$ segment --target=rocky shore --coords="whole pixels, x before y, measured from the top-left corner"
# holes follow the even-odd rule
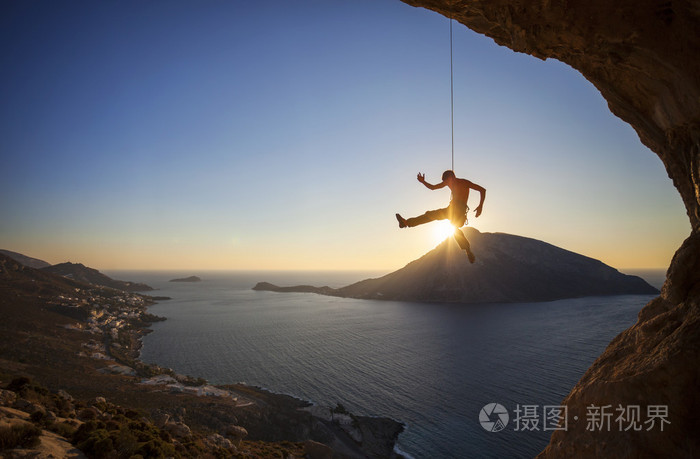
[[[155,303],[152,297],[78,282],[26,267],[4,256],[0,261],[0,333],[6,338],[0,346],[0,452],[5,457],[51,457],[105,457],[111,451],[130,451],[130,455],[174,457],[397,457],[393,447],[404,426],[395,420],[352,415],[339,407],[318,407],[295,398],[244,385],[212,386],[202,379],[176,374],[171,370],[139,361],[140,340],[154,321],[165,319],[147,313],[147,307]]]

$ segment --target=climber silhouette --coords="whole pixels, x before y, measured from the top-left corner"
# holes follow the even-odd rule
[[[457,178],[452,170],[447,170],[442,175],[442,182],[435,185],[426,182],[424,174],[418,173],[417,180],[431,190],[436,190],[447,186],[452,192],[448,207],[440,209],[427,211],[421,216],[405,219],[398,212],[396,216],[400,228],[417,226],[431,221],[448,219],[455,228],[454,236],[459,246],[466,252],[470,262],[475,263],[475,256],[471,250],[469,242],[460,229],[466,222],[468,209],[468,204],[470,189],[480,192],[480,202],[475,210],[477,218],[482,213],[486,192],[484,188],[465,179]]]

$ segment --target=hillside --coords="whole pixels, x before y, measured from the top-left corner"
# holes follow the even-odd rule
[[[15,252],[7,250],[0,249],[0,253],[9,257],[25,266],[33,268],[38,269],[50,266],[50,263],[46,262],[46,261],[34,258]]]
[[[112,279],[95,269],[87,267],[79,263],[66,262],[42,268],[42,270],[84,283],[103,286],[125,291],[130,292],[149,291],[154,289],[146,284]]]
[[[310,403],[285,395],[275,394],[241,384],[215,387],[200,379],[177,374],[170,370],[138,361],[140,340],[152,322],[161,319],[146,312],[155,299],[151,297],[83,283],[41,270],[30,268],[0,253],[0,424],[0,457],[86,457],[145,457],[237,457],[256,458],[281,457],[390,457],[402,425],[388,418],[353,416],[350,424],[330,416],[330,408],[303,411]]]
[[[464,228],[465,232],[477,257],[476,263],[472,265],[453,239],[449,238],[427,254],[396,271],[380,278],[365,280],[340,288],[300,286],[296,287],[279,287],[266,283],[255,285],[254,290],[311,292],[328,295],[354,298],[430,302],[480,303],[485,302],[534,302],[577,297],[628,294],[657,294],[658,290],[639,277],[626,275],[599,261],[534,239],[502,233],[482,233],[473,228]]]

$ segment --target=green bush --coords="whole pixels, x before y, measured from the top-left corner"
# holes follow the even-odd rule
[[[118,453],[120,458],[132,457],[136,451],[138,447],[138,442],[134,434],[130,430],[125,428],[119,431],[116,438],[115,444],[115,448]]]
[[[0,427],[0,450],[20,447],[27,448],[33,447],[39,444],[39,437],[41,434],[42,430],[35,425],[27,424]]]
[[[97,429],[91,431],[84,440],[78,442],[77,447],[89,457],[102,457],[113,450],[113,445],[108,432],[104,429]],[[80,436],[83,425],[78,430],[76,436]]]
[[[84,423],[79,427],[73,436],[72,441],[75,444],[81,443],[87,440],[91,436],[93,432],[99,429],[104,429],[105,426],[103,422],[91,420]]]
[[[25,377],[19,377],[12,380],[6,387],[6,389],[17,393],[21,397],[31,401],[44,402],[51,399],[51,395],[47,388],[33,384],[29,378]]]
[[[121,424],[113,420],[108,420],[105,424],[105,426],[106,430],[110,431],[119,430],[121,426],[119,425]]]
[[[137,451],[137,453],[145,457],[154,458],[162,458],[171,457],[175,456],[175,450],[173,445],[165,443],[161,441],[151,440],[141,445]]]
[[[117,415],[111,420],[106,422],[96,421],[89,421],[80,426],[72,437],[72,441],[89,457],[94,458],[108,457],[113,458],[128,458],[139,455],[145,458],[154,458],[177,457],[178,455],[173,445],[169,443],[171,437],[151,424],[141,421],[131,420],[124,416]]]
[[[69,401],[57,395],[53,395],[53,401],[54,405],[58,413],[63,417],[67,417],[66,415],[69,413],[72,407],[72,403]]]
[[[104,457],[108,455],[114,450],[114,446],[111,438],[105,437],[95,441],[90,452],[97,457]]]
[[[64,422],[58,422],[53,424],[50,428],[50,430],[67,439],[71,439],[74,435],[77,429],[74,426]]]

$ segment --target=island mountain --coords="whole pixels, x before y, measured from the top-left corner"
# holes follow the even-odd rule
[[[168,281],[171,282],[200,282],[203,280],[197,276],[193,275],[185,278],[178,278],[170,280]]]
[[[143,283],[116,280],[109,277],[95,269],[87,267],[84,264],[67,262],[42,268],[42,270],[84,283],[108,287],[129,292],[149,291],[154,289]]]
[[[303,286],[289,287],[280,287],[264,282],[257,284],[253,290],[309,292],[350,298],[429,302],[477,303],[490,302],[535,302],[587,296],[631,294],[657,294],[658,290],[639,277],[626,275],[599,261],[535,239],[501,233],[482,233],[473,228],[464,228],[465,232],[477,257],[476,263],[472,265],[451,237],[423,256],[399,270],[379,278],[365,280],[340,288]]]

